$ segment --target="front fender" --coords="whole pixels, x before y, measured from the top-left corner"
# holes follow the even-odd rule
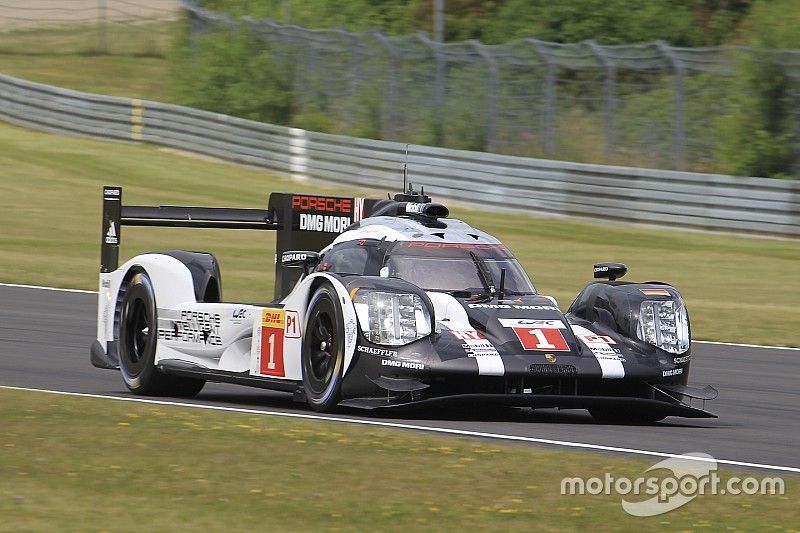
[[[345,354],[343,374],[347,373],[351,367],[356,347],[358,330],[356,312],[347,289],[337,276],[323,272],[312,274],[301,280],[287,298],[283,301],[285,309],[297,311],[300,324],[303,324],[303,335],[305,331],[308,312],[308,305],[317,287],[323,282],[328,282],[335,290],[339,298],[343,317],[345,344]],[[301,355],[297,359],[298,366]]]

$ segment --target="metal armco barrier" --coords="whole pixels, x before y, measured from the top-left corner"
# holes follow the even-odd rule
[[[572,163],[414,145],[409,156],[410,180],[438,198],[449,198],[484,209],[521,211],[532,215],[575,216],[683,227],[800,237],[800,182],[783,180]],[[181,106],[84,93],[0,75],[0,120],[42,130],[120,140],[141,141],[186,150],[331,184],[397,190],[405,146],[401,143],[354,138],[261,123]]]

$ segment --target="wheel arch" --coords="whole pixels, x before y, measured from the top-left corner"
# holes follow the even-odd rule
[[[328,283],[332,285],[338,297],[343,319],[345,339],[345,356],[343,370],[343,375],[346,376],[352,365],[357,342],[358,328],[355,308],[346,288],[337,276],[328,273],[320,272],[314,273],[300,281],[293,291],[284,301],[285,308],[298,311],[300,322],[303,326],[303,331],[305,331],[309,305],[314,294],[323,283]]]

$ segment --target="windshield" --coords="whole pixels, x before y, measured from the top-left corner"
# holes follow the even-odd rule
[[[459,291],[467,291],[474,294],[490,292],[490,288],[500,289],[501,270],[505,269],[505,294],[533,294],[535,290],[523,269],[515,259],[509,255],[491,254],[484,251],[458,250],[459,254],[449,250],[447,254],[420,255],[403,253],[390,255],[385,265],[389,268],[389,276],[401,278],[426,290],[454,292]]]

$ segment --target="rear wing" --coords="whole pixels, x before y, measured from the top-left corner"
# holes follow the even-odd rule
[[[113,272],[119,265],[119,249],[121,242],[123,226],[170,227],[265,230],[276,231],[275,299],[283,298],[290,290],[300,273],[295,269],[283,269],[276,259],[283,252],[289,250],[320,250],[329,244],[350,225],[369,215],[378,200],[361,198],[289,193],[270,193],[267,209],[220,208],[173,206],[124,206],[122,187],[106,185],[103,189],[103,214],[101,240],[101,273]]]

